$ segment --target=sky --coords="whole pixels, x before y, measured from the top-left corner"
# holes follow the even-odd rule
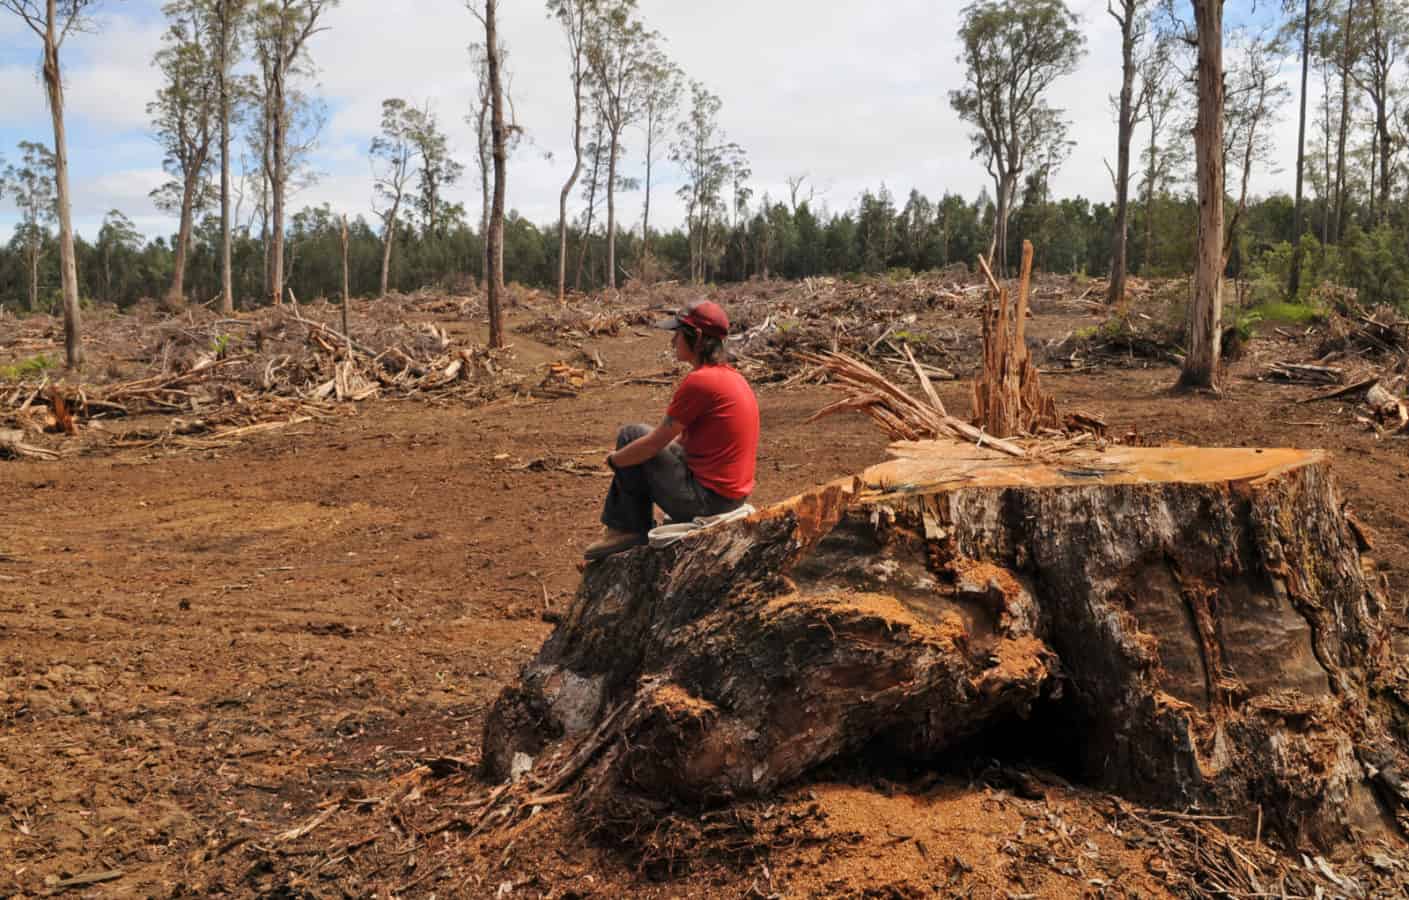
[[[735,0],[640,0],[641,15],[688,77],[700,81],[723,101],[719,125],[749,153],[755,197],[788,198],[787,178],[806,174],[816,204],[838,212],[853,208],[862,192],[886,184],[900,205],[913,187],[934,199],[950,190],[972,199],[990,180],[981,162],[972,158],[968,129],[949,107],[948,92],[964,82],[957,56],[960,0]],[[343,0],[309,45],[328,119],[312,161],[319,179],[290,198],[290,211],[327,202],[338,213],[373,218],[368,144],[378,129],[382,99],[395,96],[433,108],[467,174],[448,198],[476,211],[480,202],[471,128],[466,122],[474,91],[467,46],[483,34],[461,0]],[[161,81],[151,62],[164,29],[158,0],[100,0],[91,29],[71,36],[63,48],[74,221],[78,232],[92,239],[108,209],[121,209],[147,238],[174,233],[175,220],[157,210],[148,194],[166,180],[145,112]],[[500,34],[508,49],[515,109],[527,140],[510,160],[507,205],[537,224],[556,223],[559,192],[571,169],[571,100],[565,39],[540,2],[502,2]],[[1115,128],[1109,98],[1119,87],[1119,33],[1102,0],[1068,0],[1087,37],[1087,53],[1077,71],[1055,84],[1049,102],[1066,111],[1077,146],[1053,181],[1054,194],[1110,202],[1114,193],[1106,162],[1114,162]],[[10,12],[0,12],[0,155],[15,162],[19,140],[53,141],[38,69],[38,40]],[[1252,192],[1291,191],[1295,156],[1295,110],[1289,103],[1273,127],[1275,165],[1253,177]],[[652,226],[672,227],[683,220],[678,176],[669,162],[654,168]],[[636,130],[627,132],[624,175],[640,175],[644,140]],[[644,194],[622,194],[616,207],[623,226],[639,225]],[[7,238],[19,215],[8,199],[0,199],[0,236]],[[1281,75],[1291,85],[1296,67],[1288,60]]]

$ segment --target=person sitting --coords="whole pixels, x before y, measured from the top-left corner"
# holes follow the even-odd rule
[[[760,422],[756,396],[746,379],[728,363],[723,342],[730,328],[726,313],[717,303],[699,300],[655,326],[672,332],[672,346],[676,359],[692,366],[677,388],[661,423],[654,428],[644,424],[625,425],[618,431],[615,451],[605,460],[615,474],[602,510],[603,537],[584,550],[586,560],[600,559],[645,543],[654,524],[652,506],[658,506],[673,523],[727,513],[742,506],[754,489]]]

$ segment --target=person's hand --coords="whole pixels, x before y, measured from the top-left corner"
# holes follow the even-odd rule
[[[608,454],[605,459],[606,464],[608,468],[614,472],[616,471],[616,466],[613,459],[614,455],[614,452]]]

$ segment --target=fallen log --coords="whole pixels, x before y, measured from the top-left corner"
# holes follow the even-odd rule
[[[1364,568],[1324,454],[1319,451],[1117,447],[1105,452],[1075,450],[1055,460],[1006,458],[968,445],[927,441],[893,445],[894,460],[667,547],[636,549],[588,566],[572,607],[519,679],[499,696],[485,724],[482,765],[488,777],[520,779],[496,815],[509,822],[528,796],[572,791],[582,820],[621,839],[650,831],[650,821],[735,799],[759,797],[827,762],[871,749],[935,764],[971,738],[1003,734],[1022,747],[1071,747],[1069,775],[1148,804],[1228,817],[1228,828],[1252,832],[1254,819],[1291,844],[1338,845],[1356,834],[1384,832],[1409,802],[1404,734],[1409,715],[1382,617],[1386,599]]]
[[[1313,384],[1322,385],[1343,383],[1345,378],[1343,370],[1333,367],[1285,362],[1273,362],[1267,367],[1267,377],[1277,380],[1292,383]]]

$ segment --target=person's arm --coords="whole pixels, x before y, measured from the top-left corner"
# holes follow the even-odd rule
[[[684,426],[678,423],[671,417],[667,415],[660,425],[650,432],[611,454],[607,456],[608,466],[619,468],[638,465],[652,458],[683,432]]]

